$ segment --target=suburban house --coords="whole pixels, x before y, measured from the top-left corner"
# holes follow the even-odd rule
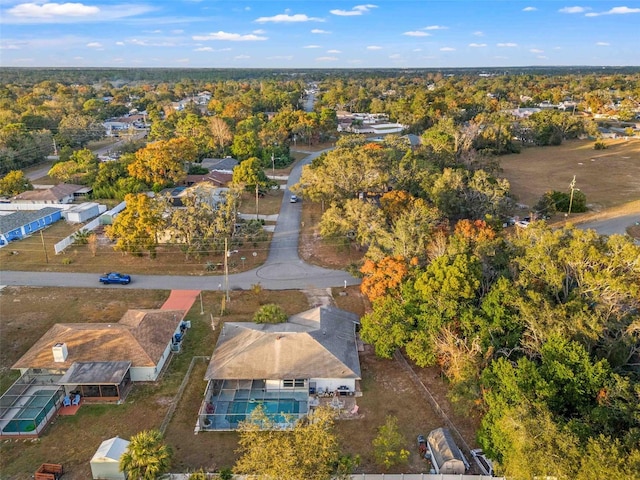
[[[9,213],[0,212],[0,246],[5,245],[12,241],[24,238],[58,221],[62,218],[62,209],[51,207],[46,207],[38,210],[16,211]]]
[[[427,438],[427,445],[434,468],[438,474],[456,474],[460,475],[464,474],[468,466],[467,462],[459,448],[454,441],[450,431],[446,428],[439,428],[430,432]]]
[[[180,344],[190,322],[184,322],[185,310],[135,309],[126,312],[118,323],[62,323],[53,325],[11,368],[20,371],[21,376],[5,393],[0,400],[0,437],[37,436],[46,426],[62,405],[79,404],[80,400],[90,402],[123,402],[129,392],[133,382],[157,380],[171,353],[180,349]]]
[[[35,203],[40,204],[44,203],[53,204],[66,204],[71,203],[77,198],[86,196],[92,191],[91,187],[80,185],[62,183],[49,188],[39,188],[23,192],[15,196],[11,200],[12,203]]]
[[[278,324],[258,324],[250,322],[233,322],[225,323],[204,378],[208,383],[196,426],[196,430],[235,430],[259,404],[275,423],[285,427],[302,417],[319,404],[318,397],[358,396],[361,376],[355,330],[359,324],[359,316],[333,307],[322,306],[291,316],[287,322]]]
[[[224,158],[204,158],[200,165],[205,168],[212,172],[219,172],[232,173],[234,168],[238,165],[238,161],[231,157],[226,157]]]

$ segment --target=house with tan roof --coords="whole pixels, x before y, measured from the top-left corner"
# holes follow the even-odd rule
[[[175,335],[180,334],[185,311],[181,310],[128,310],[118,323],[59,323],[52,327],[12,366],[24,376],[32,374],[58,376],[56,383],[64,387],[67,392],[78,391],[84,399],[123,400],[132,381],[156,381],[170,354]],[[107,396],[103,390],[103,385],[109,385]]]
[[[304,416],[317,404],[317,396],[356,396],[360,394],[359,385],[361,375],[356,337],[356,328],[360,323],[357,315],[334,307],[322,306],[291,316],[287,322],[278,324],[258,324],[251,322],[226,322],[220,335],[205,376],[208,385],[198,419],[198,429],[209,430],[233,430],[260,404],[276,424],[287,425]]]
[[[15,196],[11,200],[12,203],[64,204],[72,203],[76,197],[85,196],[91,192],[91,187],[81,185],[62,183],[48,188],[40,188],[23,192]]]

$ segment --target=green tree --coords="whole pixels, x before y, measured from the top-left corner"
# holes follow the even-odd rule
[[[398,464],[406,463],[409,457],[410,452],[404,448],[407,443],[406,439],[402,434],[399,429],[397,417],[389,415],[386,418],[385,424],[378,428],[378,434],[373,441],[374,456],[378,464],[382,465],[386,469]]]
[[[7,196],[11,197],[28,190],[32,190],[33,186],[22,170],[13,170],[8,173],[2,178],[0,180],[0,196]]]
[[[334,472],[339,459],[338,440],[334,430],[333,412],[327,407],[315,409],[309,416],[296,422],[291,430],[276,429],[274,423],[265,413],[260,405],[252,413],[248,420],[241,423],[239,429],[238,452],[240,456],[233,469],[235,473],[274,479],[303,480],[329,480]]]
[[[177,183],[185,177],[187,172],[186,165],[194,161],[197,156],[197,152],[190,140],[183,138],[176,138],[166,141],[158,141],[151,144],[135,153],[135,161],[128,165],[128,171],[131,176],[154,186],[154,190]]]
[[[259,159],[255,157],[251,157],[241,162],[233,171],[233,182],[236,186],[240,186],[246,190],[255,192],[256,212],[256,218],[259,212],[259,199],[260,191],[270,188],[273,183],[266,175]]]
[[[256,323],[270,323],[274,324],[279,323],[283,323],[287,321],[288,317],[286,313],[283,308],[276,304],[267,304],[260,307],[255,313],[252,320]]]
[[[95,154],[91,151],[87,149],[82,149],[72,153],[69,160],[54,164],[48,173],[49,176],[65,183],[73,183],[85,185],[91,185],[94,181],[98,172],[100,162]]]
[[[166,445],[162,442],[162,433],[157,430],[141,431],[131,438],[127,451],[121,456],[119,466],[121,471],[125,472],[130,479],[135,480],[154,480],[158,479],[168,472],[171,464],[172,451],[170,447]]]
[[[116,241],[114,249],[120,251],[139,255],[146,250],[154,258],[158,242],[158,235],[164,224],[163,215],[163,203],[151,198],[143,193],[126,195],[125,200],[127,206],[114,220],[112,225],[108,226],[105,230],[106,235],[112,240]]]
[[[63,117],[59,124],[57,137],[61,145],[68,145],[72,147],[84,147],[88,142],[102,138],[105,134],[105,130],[103,126],[95,121],[91,116],[74,113],[72,113]]]

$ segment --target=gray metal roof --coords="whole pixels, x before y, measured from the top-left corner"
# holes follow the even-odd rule
[[[206,158],[202,160],[201,166],[210,170],[211,171],[217,170],[220,171],[231,171],[237,166],[239,162],[235,159],[230,157],[220,159],[210,158]]]
[[[464,473],[464,462],[462,458],[461,453],[448,428],[438,428],[430,432],[427,438],[429,444],[435,460],[440,469],[446,462],[462,462],[462,470]]]
[[[204,379],[274,379],[297,378],[340,378],[361,379],[361,374],[355,332],[355,325],[359,320],[357,315],[332,307],[320,307],[292,316],[287,323],[275,324],[258,324],[247,322],[233,322],[225,323]]]
[[[109,385],[117,385],[121,383],[126,373],[131,368],[131,362],[117,361],[109,361],[105,362],[77,362],[72,365],[58,382],[61,385],[70,385],[89,384],[96,385],[100,384]]]
[[[8,215],[4,215],[0,216],[0,233],[6,233],[16,229],[61,210],[60,208],[46,207],[39,210],[32,211],[22,210],[14,212]]]

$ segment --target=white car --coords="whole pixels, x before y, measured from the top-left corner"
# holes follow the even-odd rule
[[[482,474],[493,476],[493,464],[491,460],[486,457],[481,449],[473,449],[469,451],[479,468]]]
[[[297,195],[291,195],[290,198],[290,203],[296,203],[298,202],[298,198]]]
[[[521,220],[516,222],[515,225],[521,228],[526,228],[529,226],[530,222],[525,220]]]

